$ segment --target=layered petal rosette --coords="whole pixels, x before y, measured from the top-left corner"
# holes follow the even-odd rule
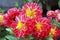
[[[31,2],[30,2],[26,4],[22,7],[23,14],[29,19],[33,19],[40,18],[42,17],[42,10],[38,4]]]
[[[33,22],[34,21],[30,20],[26,22],[24,22],[19,19],[19,17],[16,17],[16,20],[18,21],[14,21],[11,25],[12,28],[14,33],[18,38],[22,38],[27,37],[32,33],[33,27],[32,25],[31,27],[31,24],[34,25],[32,24]]]
[[[16,8],[12,8],[8,10],[7,13],[4,14],[4,25],[6,26],[10,26],[11,24],[15,19],[15,17],[19,15],[19,10]]]
[[[33,37],[40,38],[46,38],[49,34],[50,27],[50,23],[48,19],[46,18],[41,18],[41,20],[37,21],[35,25],[35,29],[33,35],[35,36]]]
[[[55,40],[58,36],[59,38],[60,33],[59,35],[59,29],[56,27],[52,25],[51,26],[51,30],[50,28],[49,36],[53,37]]]

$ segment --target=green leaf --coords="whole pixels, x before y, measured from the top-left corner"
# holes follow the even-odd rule
[[[15,2],[14,6],[18,7],[19,6],[18,2]]]
[[[58,1],[58,5],[60,9],[60,0]]]
[[[3,36],[7,35],[7,31],[5,29],[7,28],[0,27],[0,38],[5,37]]]
[[[27,0],[24,0],[24,4],[25,4],[30,1]]]
[[[56,20],[52,20],[51,23],[52,24],[60,29],[60,22],[59,24]]]
[[[46,7],[47,10],[51,10],[51,6],[47,4]]]
[[[20,38],[20,40],[33,40],[34,38],[31,33],[28,38]]]
[[[7,39],[10,40],[19,40],[19,39],[12,35],[8,35],[4,37]]]
[[[10,33],[8,34],[13,34],[13,32],[11,28],[6,28],[6,30]]]
[[[28,2],[32,2],[32,0],[28,0]]]
[[[18,2],[15,2],[14,6],[15,6],[19,9],[21,9],[21,7]]]
[[[46,40],[53,40],[53,38],[49,36],[49,37],[46,38]]]
[[[43,7],[43,6],[41,2],[39,4],[42,9]]]
[[[0,8],[0,13],[4,13],[6,11],[4,9]]]
[[[18,40],[29,40],[29,38],[21,38]]]
[[[33,40],[34,38],[32,34],[30,34],[29,37],[30,40]]]
[[[0,40],[6,40],[6,38],[0,38]]]
[[[24,38],[24,40],[29,40],[29,38]]]

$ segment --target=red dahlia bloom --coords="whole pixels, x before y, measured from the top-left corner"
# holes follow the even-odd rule
[[[14,17],[19,15],[19,10],[16,8],[12,8],[7,11],[7,12],[10,18],[14,18]]]
[[[55,39],[60,35],[59,32],[58,28],[53,26],[52,24],[49,34],[49,35]]]
[[[12,28],[15,35],[19,38],[22,37],[20,38],[28,37],[31,32],[32,32],[32,28],[33,28],[30,23],[30,22],[34,22],[30,20],[25,23],[23,22],[17,17],[16,20],[18,21],[13,22],[11,25]]]
[[[49,34],[50,27],[50,23],[48,19],[47,21],[47,18],[42,18],[42,19],[37,22],[36,21],[35,27],[34,34],[33,32],[34,37],[39,38],[46,38]]]
[[[5,13],[4,16],[4,25],[9,26],[10,26],[12,22],[13,22],[15,17],[19,15],[19,10],[16,8],[12,8],[8,10],[6,15]]]
[[[30,2],[30,3],[25,4],[22,8],[23,14],[26,14],[24,15],[28,17],[26,18],[33,19],[39,17],[39,18],[42,17],[42,10],[38,4]]]

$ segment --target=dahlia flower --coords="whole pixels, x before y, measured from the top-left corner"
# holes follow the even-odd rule
[[[55,40],[58,36],[59,38],[60,33],[59,35],[59,29],[58,28],[53,26],[54,25],[51,25],[50,32],[49,31],[49,36],[53,37]]]
[[[19,10],[16,8],[12,8],[8,10],[6,14],[4,14],[4,22],[3,22],[5,26],[10,26],[11,24],[15,19],[14,18],[19,15]]]
[[[49,34],[50,27],[50,23],[48,19],[46,18],[41,18],[41,20],[37,21],[34,26],[35,26],[34,32],[33,33],[34,37],[39,38],[46,38]]]
[[[37,17],[40,17],[38,18],[42,17],[42,10],[38,4],[30,2],[30,3],[25,4],[22,8],[23,14],[25,14],[25,17],[26,15],[28,19],[33,19]]]
[[[16,19],[17,21],[12,22],[11,27],[12,28],[14,33],[16,37],[21,38],[27,37],[32,33],[33,27],[32,28],[31,24],[34,25],[30,22],[34,22],[31,20],[27,21],[26,23],[21,21],[18,16],[17,18],[16,16]]]

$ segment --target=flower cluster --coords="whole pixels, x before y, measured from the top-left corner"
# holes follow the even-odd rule
[[[39,5],[35,3],[30,2],[30,3],[25,4],[22,8],[21,10],[17,9],[16,7],[14,8],[9,9],[6,14],[0,14],[0,25],[8,26],[12,28],[13,32],[14,33],[16,37],[20,38],[29,37],[30,34],[34,34],[32,35],[36,38],[42,38],[40,39],[45,38],[49,36],[53,37],[54,39],[58,37],[59,35],[60,37],[59,33],[60,35],[59,31],[60,33],[60,30],[55,26],[50,23],[50,19],[54,18],[58,21],[60,21],[60,11],[59,13],[60,10],[58,10],[52,11],[52,10],[47,12],[47,17],[42,17],[42,12],[43,12]]]

